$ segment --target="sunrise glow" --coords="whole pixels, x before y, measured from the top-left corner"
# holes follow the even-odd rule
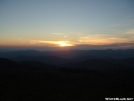
[[[3,49],[3,47],[8,48],[18,47],[18,50],[20,49],[19,47],[28,47],[28,49],[38,49],[32,47],[40,47],[40,49],[48,50],[46,49],[54,50],[58,48],[61,49],[69,49],[69,47],[75,49],[83,49],[82,47],[87,50],[90,49],[112,49],[114,48],[119,49],[122,47],[134,48],[134,8],[133,4],[134,4],[133,0],[120,0],[116,1],[116,0],[109,1],[105,0],[101,3],[97,0],[38,0],[16,0],[1,0],[0,4],[0,15],[1,13],[0,20],[0,48]]]
[[[73,46],[73,44],[69,44],[69,43],[63,41],[59,41],[58,44],[61,48],[62,47]]]

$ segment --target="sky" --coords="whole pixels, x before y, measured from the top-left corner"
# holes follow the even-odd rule
[[[115,49],[120,48],[118,49],[134,48],[134,0],[0,0],[0,48],[24,48],[22,47],[29,48],[35,48],[40,47],[45,50],[46,49],[55,49],[59,48],[66,49],[108,49]]]

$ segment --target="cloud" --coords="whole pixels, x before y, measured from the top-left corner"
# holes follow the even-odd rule
[[[127,34],[134,34],[134,29],[129,29],[131,30],[127,30],[126,33]]]
[[[62,36],[65,37],[69,37],[67,36]]]
[[[41,44],[39,45],[44,44],[45,44],[49,46],[74,46],[74,44],[73,44],[68,41],[51,41],[37,40],[33,40],[29,43],[32,44],[37,44],[35,45],[39,44],[37,45]]]
[[[30,44],[36,44],[38,42],[36,40],[32,40],[31,42],[30,40]]]
[[[58,35],[63,35],[65,33],[53,33],[51,34]]]
[[[131,41],[129,39],[125,38],[111,37],[97,36],[83,36],[85,37],[81,37],[80,36],[79,41],[81,44],[86,44],[99,45],[111,44],[116,43],[125,43]]]

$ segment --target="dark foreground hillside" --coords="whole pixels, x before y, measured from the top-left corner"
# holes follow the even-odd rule
[[[86,69],[81,68],[59,67],[53,65],[49,65],[38,62],[33,61],[21,62],[14,62],[7,59],[1,58],[0,59],[0,101],[102,101],[107,97],[133,97],[134,95],[134,71],[133,69],[123,65],[117,65],[118,69],[112,69],[112,70],[108,68],[107,71],[100,70]],[[110,64],[112,66],[116,65],[114,63],[114,65]],[[100,62],[102,64],[101,59]],[[94,66],[94,64],[91,65]]]

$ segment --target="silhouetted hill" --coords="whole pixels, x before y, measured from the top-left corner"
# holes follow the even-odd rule
[[[27,61],[36,61],[44,63],[49,64],[57,65],[67,63],[71,61],[71,60],[63,58],[52,56],[19,56],[17,57],[11,58],[11,60],[18,61],[18,62]]]
[[[58,67],[54,65],[50,65],[46,64],[36,61],[31,61],[15,62],[8,59],[2,58],[0,58],[0,92],[0,100],[3,101],[21,101],[19,100],[26,101],[61,101],[59,100],[66,101],[102,101],[107,97],[117,97],[122,98],[133,97],[134,93],[134,70],[133,68],[119,63],[111,60],[108,58],[109,59],[93,58],[93,57],[89,59],[87,56],[87,59],[82,61],[76,62],[72,62]],[[84,58],[85,59],[85,55]]]
[[[59,67],[52,65],[46,64],[41,62],[35,61],[30,61],[16,62],[13,61],[5,58],[0,58],[0,65],[1,69],[8,69],[10,66],[10,69],[16,69],[14,68],[18,69],[22,69],[25,70],[23,69],[28,70],[52,70],[53,69],[54,70],[59,68]]]
[[[0,64],[9,64],[7,65],[11,64],[15,63],[14,62],[8,59],[4,58],[1,58],[0,56]]]
[[[110,60],[108,59],[109,60],[103,59],[89,59],[84,61],[78,62],[73,62],[62,65],[64,67],[68,68],[67,71],[70,70],[71,73],[73,71],[74,72],[76,68],[77,73],[79,71],[80,73],[80,71],[85,73],[91,71],[98,71],[104,74],[107,73],[105,74],[116,76],[133,76],[134,78],[134,68],[126,65],[117,61]]]
[[[40,62],[36,61],[22,61],[24,62],[19,62],[20,67],[27,70],[56,70],[60,68],[54,65],[51,65]]]
[[[134,67],[134,57],[130,58],[122,59],[118,60],[119,63],[123,64]]]
[[[12,67],[16,65],[16,63],[15,62],[5,58],[1,58],[0,56],[0,68],[5,67]]]
[[[119,63],[114,61],[110,61],[108,58],[108,60],[104,59],[86,59],[88,60],[77,62],[73,62],[66,64],[64,64],[65,67],[76,68],[88,69],[99,70],[107,70],[116,69],[120,67],[127,67],[125,65],[119,64]]]

